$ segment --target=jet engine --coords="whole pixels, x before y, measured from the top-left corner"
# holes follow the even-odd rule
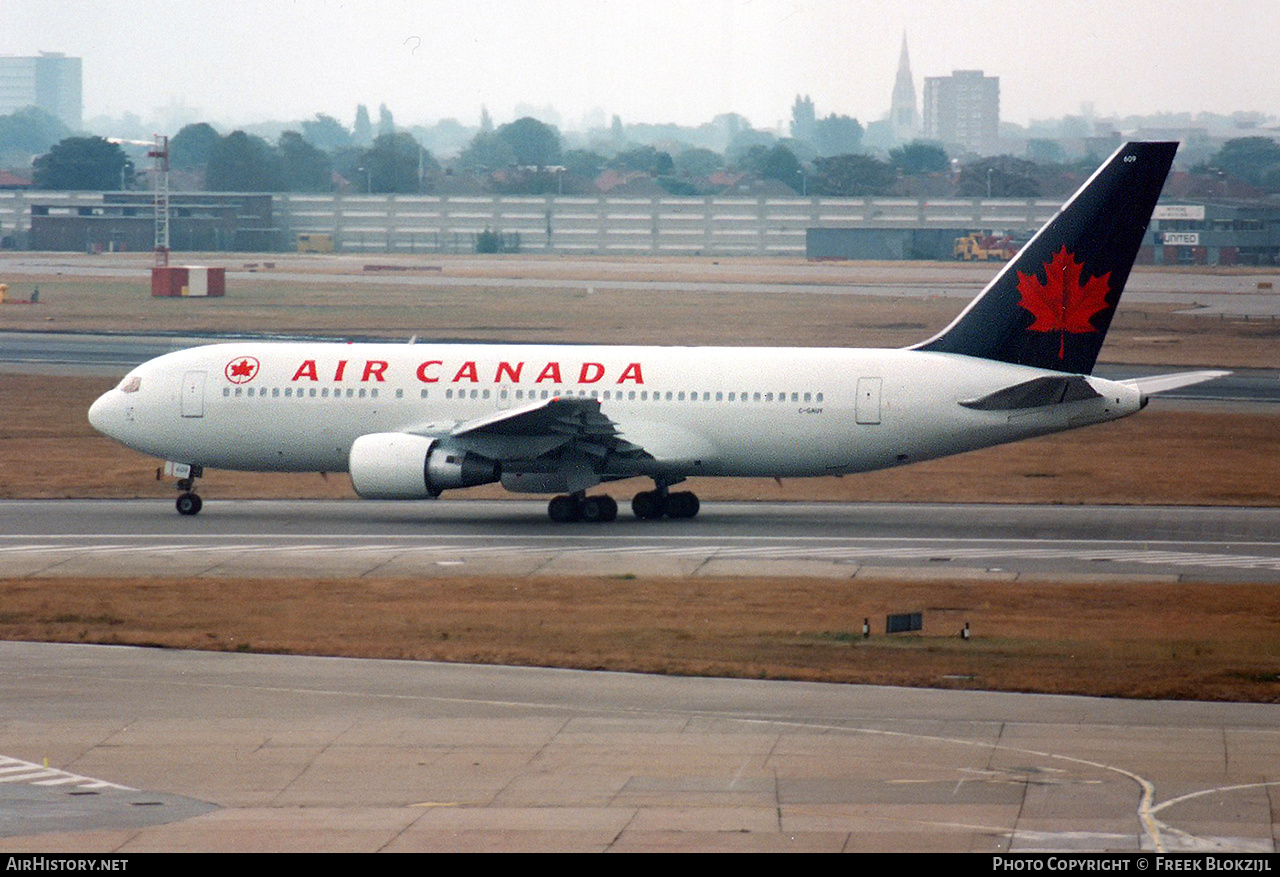
[[[403,433],[376,433],[362,436],[353,441],[349,457],[349,470],[354,488],[361,497],[371,499],[412,499],[433,498],[446,489],[466,487],[495,482],[500,478],[500,466],[498,462],[471,452],[452,447],[438,439]]]

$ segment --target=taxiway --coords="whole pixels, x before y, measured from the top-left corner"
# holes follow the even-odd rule
[[[9,852],[238,850],[353,851],[501,850],[896,851],[1277,851],[1280,706],[1133,701],[402,662],[168,651],[119,647],[0,643],[0,712],[3,737],[0,766],[0,847]]]

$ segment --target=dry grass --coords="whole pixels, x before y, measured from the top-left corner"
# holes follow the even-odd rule
[[[24,579],[0,581],[0,637],[7,639],[132,644],[173,648],[512,664],[644,672],[1112,696],[1280,702],[1280,589],[1266,585],[1053,584],[732,579],[576,578],[559,579],[452,578],[428,580]],[[926,626],[921,634],[883,636],[883,615],[903,611],[923,611]],[[860,632],[863,617],[871,618],[874,635],[864,641]],[[971,625],[971,642],[957,637],[966,621]]]

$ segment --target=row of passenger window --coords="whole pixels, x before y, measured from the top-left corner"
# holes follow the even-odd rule
[[[595,390],[563,391],[557,390],[525,391],[517,388],[514,392],[515,401],[546,399],[556,396],[593,398],[605,401],[637,401],[770,402],[823,402],[823,393],[801,392],[761,392],[687,391],[607,390],[599,391]],[[457,390],[458,398],[464,398],[469,391],[469,398],[477,398],[475,390]],[[454,391],[446,389],[446,398],[451,398]],[[489,398],[487,389],[482,398]],[[499,398],[506,398],[506,389]],[[424,389],[423,398],[427,395]]]
[[[824,401],[823,392],[741,392],[617,390],[530,390],[516,389],[513,394],[516,401],[530,401],[545,400],[555,397],[577,397],[598,399],[608,401],[773,402],[807,403]],[[248,388],[238,387],[223,387],[223,397],[274,398],[379,398],[379,388],[331,388],[325,387]],[[446,399],[491,399],[491,389],[447,389],[443,392]],[[511,399],[511,391],[505,388],[497,390],[499,399]],[[394,398],[403,399],[406,391],[397,388]],[[428,399],[430,390],[420,389],[420,398]]]
[[[243,396],[264,398],[268,396],[275,398],[283,397],[288,398],[344,398],[344,392],[342,388],[334,388],[331,394],[329,387],[317,388],[313,387],[283,388],[256,388],[250,387],[246,388],[238,386],[234,388],[224,387],[222,393],[224,397],[239,397]],[[345,398],[379,398],[378,388],[347,388],[345,392]],[[397,398],[402,397],[402,391],[397,391]]]

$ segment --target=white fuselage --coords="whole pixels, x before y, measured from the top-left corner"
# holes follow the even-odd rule
[[[1097,397],[1019,410],[980,410],[959,404],[1054,372],[952,354],[872,349],[621,347],[553,345],[439,344],[373,344],[234,342],[175,352],[142,364],[92,406],[89,417],[96,428],[134,449],[168,460],[207,467],[259,471],[346,471],[353,441],[370,433],[448,434],[454,427],[554,397],[590,397],[624,440],[645,449],[644,457],[602,463],[600,480],[642,475],[672,479],[693,475],[740,476],[812,476],[858,472],[904,464],[1126,416],[1141,408],[1140,393],[1131,386],[1088,376]],[[471,448],[483,454],[483,436]]]

